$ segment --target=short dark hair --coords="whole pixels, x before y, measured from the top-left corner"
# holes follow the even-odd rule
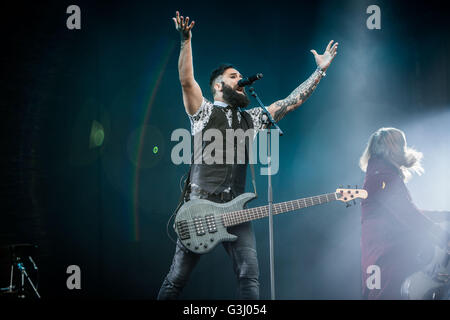
[[[222,64],[212,71],[209,84],[210,84],[211,92],[214,98],[215,92],[214,85],[213,85],[216,78],[222,75],[226,70],[230,68],[234,68],[234,66],[230,64]]]

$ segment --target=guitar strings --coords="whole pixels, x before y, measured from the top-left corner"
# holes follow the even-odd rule
[[[242,211],[263,208],[267,210],[269,206],[264,206],[260,207],[253,208],[240,210],[231,212],[219,213],[214,216],[214,221],[216,225],[221,226],[228,227],[225,226],[224,215],[233,213],[237,213]],[[197,223],[192,220],[186,223],[183,227],[187,227],[190,234],[196,235],[198,231],[195,224]],[[200,235],[203,236],[207,235],[206,230],[211,234],[208,229],[208,223],[205,217],[201,219],[206,221],[202,221],[203,228],[206,229],[204,234]],[[274,207],[277,206],[282,210],[274,213],[277,214],[286,210],[281,207],[283,203],[273,204]],[[306,206],[292,209],[290,208],[285,212],[292,211],[309,207],[308,205]],[[246,222],[253,220],[251,218],[250,220],[240,222],[236,223],[238,224]],[[321,203],[317,204],[324,204],[333,201],[333,200]],[[228,221],[233,222],[233,218]],[[309,206],[315,205],[313,204]],[[337,201],[337,196],[336,199]]]
[[[229,212],[225,212],[218,214],[214,215],[214,222],[221,222],[223,223],[222,219],[225,215],[230,214],[238,214],[245,211],[250,210],[256,210],[261,208],[265,208],[263,212],[249,212],[250,216],[254,215],[255,218],[261,218],[266,216],[266,213],[268,216],[268,206],[257,207]],[[308,207],[316,205],[323,204],[336,200],[337,200],[337,197],[334,198],[336,199],[330,200],[327,197],[327,201],[325,202],[314,203],[314,201],[310,201],[311,203],[305,201],[303,202],[307,205],[303,206],[303,205],[297,208],[293,207],[288,207],[287,202],[278,203],[273,205],[275,210],[282,210],[279,212],[275,212],[275,214],[302,209]],[[190,226],[194,225],[197,223],[192,220],[186,223]],[[331,194],[325,194],[316,197],[321,197],[326,196]],[[232,223],[235,218],[232,218],[228,220]],[[258,215],[264,212],[264,215],[260,217]],[[298,199],[297,202],[304,199]],[[202,219],[206,219],[203,216]],[[247,222],[243,221],[239,223]]]
[[[282,211],[274,213],[277,214],[283,212],[293,211],[305,208],[316,205],[324,204],[333,201],[338,200],[337,193],[330,193],[312,197],[295,200],[292,200],[298,202],[302,200],[304,201],[305,206],[301,206],[297,208],[288,208],[287,203],[292,201],[283,202],[275,204],[273,204],[274,209]],[[243,212],[247,210],[256,210],[264,207],[264,212],[259,212],[253,213],[249,212],[250,216],[256,214],[255,218],[261,218],[266,217],[266,215],[259,217],[257,213],[263,213],[268,215],[268,205],[258,207],[246,209],[236,211],[219,213],[220,214],[213,215],[215,223],[221,225],[225,226],[224,220],[224,216],[228,214],[238,214],[239,212]],[[306,202],[306,199],[317,198],[320,197],[326,197],[328,201],[324,202],[314,203],[314,201]],[[195,227],[196,223],[191,217],[191,221],[185,222],[187,223],[183,225],[189,227],[189,231],[192,231],[191,227]],[[206,218],[202,217],[201,225],[207,225]],[[335,195],[335,199],[329,200],[327,196],[333,194]],[[253,220],[254,219],[244,221],[236,223],[238,224]],[[232,218],[228,220],[233,223],[235,219]],[[284,206],[285,208],[281,207]],[[246,216],[249,217],[249,215]]]

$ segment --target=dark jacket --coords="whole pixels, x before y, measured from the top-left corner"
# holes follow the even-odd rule
[[[399,169],[389,162],[380,158],[370,158],[363,188],[368,191],[368,198],[362,202],[361,257],[363,299],[401,299],[400,290],[402,282],[411,274],[423,268],[433,251],[434,244],[445,248],[448,234],[441,228],[422,213],[414,204],[404,183]],[[368,289],[366,281],[371,274],[367,272],[367,268],[372,265],[380,267],[381,289]]]

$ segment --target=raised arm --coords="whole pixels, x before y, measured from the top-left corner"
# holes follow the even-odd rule
[[[328,45],[323,55],[318,55],[315,50],[311,50],[315,58],[317,69],[312,73],[310,77],[293,90],[289,96],[284,99],[276,101],[269,106],[268,109],[275,121],[279,121],[288,113],[296,109],[309,98],[309,97],[315,89],[337,53],[338,43],[332,44],[335,41],[331,40]]]
[[[194,77],[192,51],[191,43],[192,33],[191,31],[195,23],[193,20],[189,26],[189,17],[183,18],[177,10],[176,15],[177,16],[172,18],[175,24],[175,29],[180,32],[181,41],[180,54],[178,64],[179,77],[182,88],[183,98],[184,105],[187,113],[191,115],[195,114],[202,104],[203,97],[201,89]]]

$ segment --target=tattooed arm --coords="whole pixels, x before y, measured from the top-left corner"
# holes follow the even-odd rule
[[[290,95],[284,99],[276,101],[268,107],[268,110],[271,114],[274,120],[278,122],[288,113],[298,108],[302,103],[306,101],[315,89],[323,76],[321,72],[325,72],[336,55],[338,43],[336,42],[332,47],[333,40],[329,42],[329,43],[323,55],[318,55],[315,50],[311,50],[315,58],[317,64],[317,68],[311,76],[293,91],[292,91]]]
[[[277,101],[268,107],[268,110],[271,114],[273,118],[276,122],[280,121],[287,113],[292,111],[298,108],[302,103],[308,99],[317,86],[322,76],[319,72],[320,68],[317,68],[311,76],[293,91],[287,98]]]

